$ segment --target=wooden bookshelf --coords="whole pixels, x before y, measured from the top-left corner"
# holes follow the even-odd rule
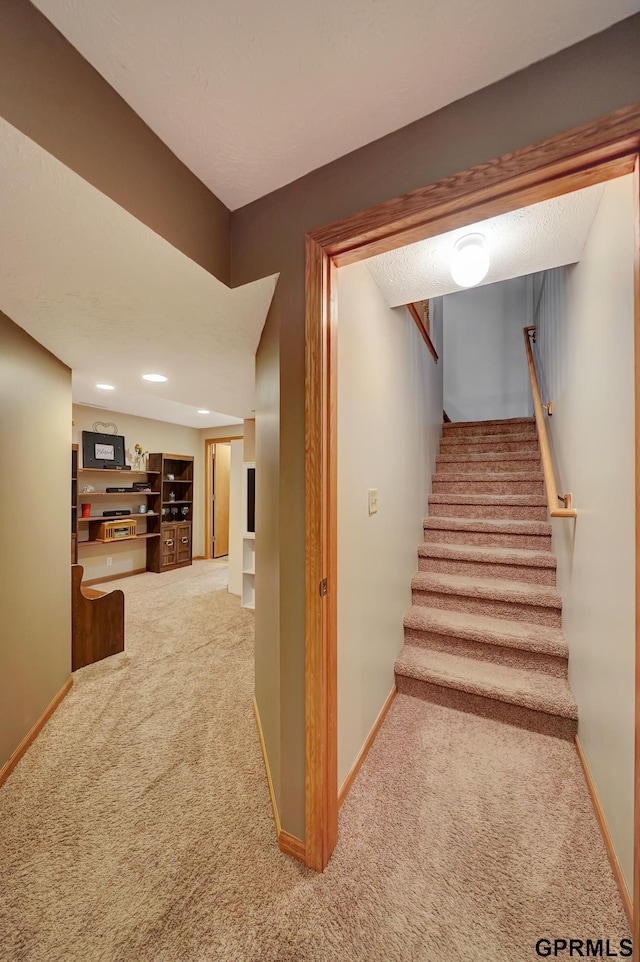
[[[192,530],[194,463],[193,457],[173,454],[154,453],[148,456],[148,469],[144,471],[78,467],[78,445],[72,445],[71,523],[71,562],[77,563],[79,549],[90,548],[109,552],[114,545],[144,542],[146,546],[146,570],[158,573],[192,564]],[[136,531],[135,536],[105,541],[97,538],[99,526],[107,520],[134,520],[146,530]],[[127,481],[148,481],[148,491],[106,491],[106,487],[133,487]],[[131,512],[126,515],[104,515],[99,505],[107,509],[108,503],[115,501]],[[93,505],[100,513],[82,517],[82,503]],[[143,503],[148,505],[150,512],[137,512],[137,505]],[[83,482],[93,486],[98,490],[82,491]]]

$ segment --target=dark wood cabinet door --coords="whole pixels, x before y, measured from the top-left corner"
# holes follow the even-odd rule
[[[177,530],[175,525],[170,525],[162,527],[162,567],[176,564],[177,546],[176,542],[177,534]]]
[[[176,560],[178,564],[189,562],[191,561],[191,525],[187,523],[177,525],[176,539],[177,553]]]

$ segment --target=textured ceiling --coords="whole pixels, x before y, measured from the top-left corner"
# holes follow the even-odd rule
[[[274,276],[231,290],[4,121],[0,120],[0,155],[3,161],[0,182],[0,309],[72,369],[75,401],[202,428],[221,424],[220,415],[198,416],[195,407],[223,413],[222,423],[232,423],[233,418],[251,417],[254,406],[254,375],[255,353],[277,280]],[[163,385],[142,381],[143,373],[160,372],[170,379]],[[96,390],[95,382],[112,383],[118,390],[106,392]]]
[[[366,264],[391,307],[462,290],[452,280],[450,268],[454,244],[462,236],[477,231],[483,234],[490,257],[489,272],[480,286],[577,262],[580,258],[603,191],[603,185],[596,185],[440,235],[369,259]]]
[[[169,0],[33,0],[38,7],[193,172],[233,210],[342,155],[611,25],[640,10],[640,0],[461,0],[327,0],[319,4],[289,0],[189,0],[184,6]]]

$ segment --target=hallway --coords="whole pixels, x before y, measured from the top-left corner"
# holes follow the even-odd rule
[[[251,704],[253,685],[253,616],[224,590],[226,565],[198,562],[158,578],[150,573],[123,582],[128,623],[127,652],[76,673],[72,691],[0,792],[0,959],[4,962],[355,962],[428,962],[490,958],[499,962],[534,960],[537,939],[561,937],[621,939],[629,934],[573,744],[398,695],[341,812],[340,842],[325,874],[316,875],[277,851],[268,793]]]

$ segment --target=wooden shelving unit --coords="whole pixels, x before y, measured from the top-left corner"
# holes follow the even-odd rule
[[[159,538],[149,542],[147,549],[147,570],[161,572],[192,564],[192,534],[194,459],[190,456],[160,453],[149,454],[149,469],[153,490],[147,503],[159,516]]]
[[[147,533],[138,534],[134,537],[125,538],[120,540],[113,540],[107,541],[99,539],[92,539],[80,542],[78,547],[101,544],[111,545],[152,538],[160,538],[160,532],[145,532]]]
[[[146,546],[146,570],[157,573],[192,564],[193,457],[180,455],[156,453],[148,455],[148,471],[78,467],[78,445],[72,445],[71,517],[71,563],[77,563],[79,551],[87,549],[112,551],[118,545],[132,545],[143,541]],[[102,513],[113,502],[114,511],[120,507],[129,510],[129,514],[122,516],[122,521],[135,519],[138,525],[143,525],[136,535],[107,541],[98,538],[100,526],[105,520],[118,520],[118,516],[106,516]],[[132,487],[135,482],[148,482],[148,491],[105,491],[107,487]],[[82,503],[92,505],[89,517],[82,516]],[[82,491],[83,482],[95,486],[98,490]],[[137,505],[147,504],[147,512],[137,511]]]

